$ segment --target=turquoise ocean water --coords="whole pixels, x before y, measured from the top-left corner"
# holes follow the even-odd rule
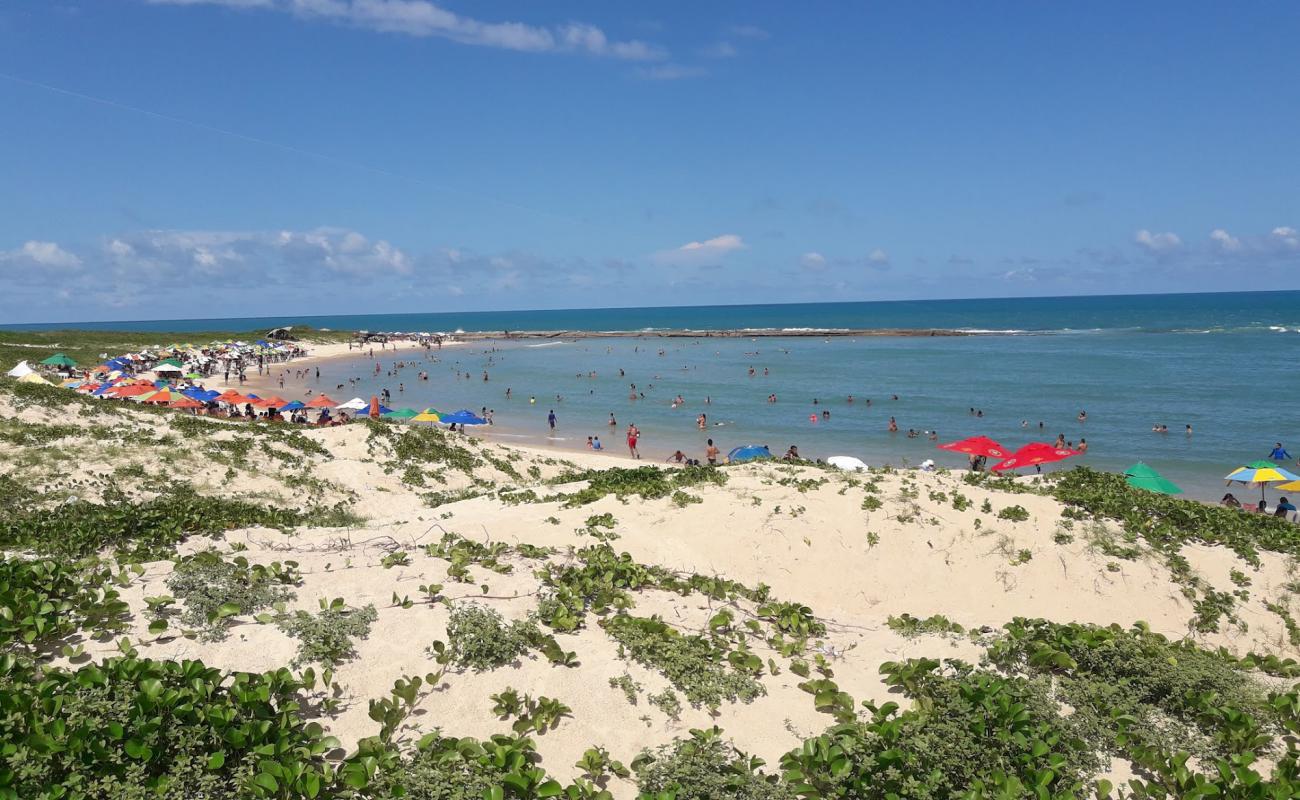
[[[178,320],[37,326],[169,330],[242,329],[281,324],[376,330],[641,330],[661,328],[946,328],[1000,332],[970,337],[623,338],[476,342],[442,351],[439,362],[408,366],[397,377],[373,376],[374,363],[365,358],[324,364],[319,388],[349,397],[389,388],[397,406],[494,409],[500,440],[544,443],[549,409],[559,417],[557,446],[583,446],[588,435],[600,435],[608,449],[625,453],[623,431],[630,421],[642,428],[645,458],[660,461],[678,447],[698,458],[710,436],[724,451],[737,444],[768,444],[776,453],[795,443],[806,456],[855,455],[870,463],[915,464],[931,456],[940,464],[962,466],[964,457],[935,450],[927,439],[906,439],[906,429],[937,430],[943,441],[984,433],[1013,448],[1030,441],[1087,440],[1091,451],[1077,462],[1115,471],[1142,459],[1185,487],[1191,496],[1216,499],[1225,491],[1221,477],[1233,467],[1265,456],[1279,439],[1300,455],[1300,383],[1295,362],[1300,343],[1300,292],[1027,299],[297,317],[266,319]],[[696,416],[703,411],[712,423],[706,432],[696,429]],[[888,417],[895,416],[903,434],[887,433]],[[385,372],[392,368],[392,355],[376,352]],[[808,415],[825,409],[832,418],[812,423]],[[628,400],[630,382],[647,398]],[[337,393],[334,386],[354,377],[362,379]],[[420,351],[404,351],[403,358],[424,361]],[[1157,422],[1169,426],[1166,435],[1150,431]],[[614,430],[605,424],[612,411],[620,424]],[[428,382],[415,378],[421,368],[431,373]],[[670,405],[678,394],[686,400],[679,409]],[[286,397],[303,386],[291,380]]]

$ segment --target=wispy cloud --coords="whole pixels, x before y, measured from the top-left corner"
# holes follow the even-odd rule
[[[651,259],[654,263],[670,266],[713,266],[719,264],[726,255],[745,248],[744,240],[737,234],[724,234],[713,238],[701,241],[693,241],[673,249],[660,251],[652,255]]]
[[[810,271],[821,271],[825,269],[827,264],[827,259],[820,253],[814,251],[803,254],[800,259],[800,266],[804,269]]]
[[[1177,234],[1170,232],[1155,233],[1146,229],[1136,231],[1133,242],[1148,253],[1158,257],[1167,256],[1180,250],[1183,244],[1181,239]]]
[[[730,27],[728,30],[731,35],[738,37],[751,39],[760,41],[769,39],[772,35],[765,30],[755,25],[736,25]]]
[[[322,19],[378,32],[423,37],[440,37],[464,44],[535,53],[576,53],[605,58],[634,61],[655,61],[667,58],[667,52],[661,47],[638,40],[613,40],[598,26],[580,22],[543,26],[507,21],[486,21],[458,14],[426,0],[145,0],[154,5],[199,6],[204,5],[288,13],[303,19]]]
[[[735,58],[738,54],[738,50],[733,44],[727,41],[720,41],[700,49],[699,54],[706,58],[724,59],[725,58]]]
[[[57,243],[32,240],[10,251],[0,251],[0,266],[10,265],[22,268],[27,266],[59,270],[70,270],[81,266],[81,259],[76,255],[60,247]]]

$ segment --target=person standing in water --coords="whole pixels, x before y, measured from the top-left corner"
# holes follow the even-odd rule
[[[640,455],[638,449],[638,444],[640,436],[639,430],[634,424],[630,424],[627,430],[626,438],[630,453],[633,457],[639,459]]]
[[[556,427],[557,422],[557,418],[553,409],[551,409],[548,414],[548,422],[551,434],[554,435]]]

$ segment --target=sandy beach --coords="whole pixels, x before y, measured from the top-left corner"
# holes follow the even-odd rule
[[[1155,632],[1243,654],[1300,655],[1273,603],[1293,604],[1294,564],[1290,556],[1264,551],[1255,565],[1224,548],[1190,543],[1179,550],[1199,588],[1189,598],[1187,576],[1172,573],[1164,555],[1138,541],[1128,557],[1115,557],[1117,543],[1134,543],[1120,524],[1103,519],[1071,521],[1056,498],[971,485],[960,473],[905,471],[847,473],[804,464],[760,463],[727,468],[724,482],[686,485],[671,497],[645,499],[598,493],[591,500],[573,501],[591,482],[564,478],[633,464],[615,455],[503,446],[488,439],[359,424],[302,432],[321,452],[288,451],[272,438],[239,461],[213,460],[219,443],[247,437],[251,425],[213,421],[211,431],[189,434],[162,465],[154,453],[80,445],[122,429],[138,440],[176,435],[169,414],[143,414],[128,404],[103,400],[113,413],[86,416],[79,404],[53,409],[0,399],[0,417],[11,426],[69,425],[85,433],[56,441],[57,449],[9,448],[4,470],[36,488],[79,484],[92,500],[95,474],[162,470],[205,493],[259,499],[291,507],[345,502],[357,520],[345,527],[302,527],[288,533],[259,526],[186,541],[181,554],[214,549],[256,563],[295,561],[302,576],[285,611],[313,611],[334,597],[357,609],[373,604],[377,618],[350,658],[336,666],[337,708],[316,719],[349,750],[375,730],[366,705],[403,677],[438,670],[429,645],[447,638],[450,611],[463,603],[494,609],[507,621],[535,618],[539,600],[552,594],[538,569],[578,566],[575,549],[606,544],[634,561],[682,574],[721,577],[806,607],[825,631],[808,642],[803,658],[826,658],[842,691],[880,704],[896,697],[879,672],[881,662],[929,656],[979,662],[984,644],[965,635],[916,636],[895,623],[902,615],[937,616],[990,636],[1016,616],[1124,627],[1143,620]],[[662,672],[629,659],[589,611],[587,625],[555,636],[577,665],[561,668],[532,651],[489,671],[449,668],[400,725],[399,741],[411,742],[436,727],[444,735],[486,737],[503,729],[488,697],[505,689],[561,699],[572,713],[535,740],[542,765],[561,780],[579,777],[575,763],[594,742],[626,762],[639,752],[717,724],[739,748],[772,764],[828,723],[787,667],[761,678],[762,693],[748,702],[723,702],[713,711],[684,702],[675,716],[646,701],[674,688]],[[121,593],[134,614],[125,635],[150,659],[196,659],[225,670],[270,671],[293,661],[297,644],[282,628],[238,614],[218,642],[152,632],[144,598],[168,594],[173,561],[150,561]],[[717,613],[762,620],[759,602],[650,588],[634,592],[634,615],[660,618],[685,634],[707,632]],[[1252,588],[1211,631],[1189,627],[1207,590],[1230,596],[1245,574]],[[451,561],[438,544],[447,539],[506,548],[492,563]],[[401,455],[398,444],[408,434],[460,456]],[[761,662],[782,665],[787,659],[771,641],[756,636],[749,645]],[[85,638],[83,658],[110,657],[117,644]],[[637,796],[633,782],[616,778],[607,784],[616,799]],[[1126,778],[1132,767],[1116,757],[1102,773]],[[315,358],[346,356],[346,347],[317,348]],[[441,584],[436,601],[420,599],[427,584]],[[76,666],[73,660],[57,655],[51,665]],[[613,687],[624,675],[632,691]]]

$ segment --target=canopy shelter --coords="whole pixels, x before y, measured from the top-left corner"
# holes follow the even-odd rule
[[[766,445],[744,445],[733,448],[728,454],[727,458],[729,462],[736,463],[763,458],[771,458],[772,455]]]
[[[1018,450],[1008,458],[993,466],[991,470],[998,471],[1011,470],[1053,462],[1079,455],[1081,452],[1065,448],[1058,448],[1045,443],[1029,443]]]
[[[1138,462],[1125,470],[1124,474],[1129,485],[1140,489],[1168,495],[1179,494],[1183,492],[1181,488],[1161,475],[1154,469],[1142,462]]]
[[[62,369],[75,369],[77,364],[74,360],[62,353],[57,353],[39,362],[41,365],[54,367]]]
[[[1259,486],[1261,493],[1261,503],[1265,502],[1265,488],[1270,484],[1288,485],[1292,482],[1300,481],[1300,477],[1268,460],[1258,460],[1234,470],[1225,477],[1228,482],[1255,485]]]
[[[26,375],[34,372],[33,368],[29,366],[26,360],[21,361],[5,374],[9,377],[20,378]]]
[[[957,441],[938,445],[938,449],[963,453],[970,455],[989,457],[999,459],[1005,459],[1010,455],[1010,451],[994,440],[984,436],[977,436]]]
[[[449,414],[441,414],[439,421],[445,424],[468,425],[481,425],[486,424],[486,420],[479,416],[468,410],[463,409]]]
[[[176,365],[164,362],[154,367],[153,372],[160,375],[165,374],[170,374],[179,375],[183,373],[182,367]]]

